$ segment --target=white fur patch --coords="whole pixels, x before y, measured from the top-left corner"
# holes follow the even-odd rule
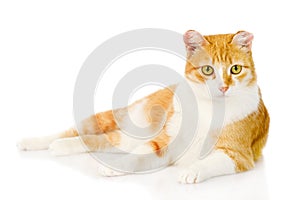
[[[143,143],[145,144],[140,145],[130,152],[133,154],[148,154],[153,153],[153,149],[152,148],[148,143]]]
[[[137,147],[145,145],[149,140],[150,139],[145,139],[145,140],[132,137],[126,133],[122,132],[123,131],[118,131],[120,134],[120,144],[116,147],[120,150],[126,153],[129,153],[135,150]],[[142,154],[151,153],[152,151],[152,150],[149,145],[149,148],[147,148],[140,152],[134,151],[137,153]]]
[[[131,121],[132,122],[137,126],[141,128],[145,128],[149,126],[150,124],[147,119],[145,114],[144,110],[147,100],[145,99],[138,103],[128,109],[128,116]]]
[[[145,109],[144,109],[147,102],[147,98],[129,107],[127,114],[124,117],[119,123],[121,129],[123,133],[130,137],[138,139],[144,139],[151,138],[153,135],[153,131],[151,131],[150,127],[151,123],[148,121],[147,116],[148,113],[145,113]]]
[[[182,120],[182,112],[181,103],[179,101],[178,97],[175,95],[174,94],[173,101],[173,108],[174,112],[173,114],[170,118],[167,123],[167,129],[166,129],[169,136],[171,136],[171,142],[177,136],[179,131]]]
[[[172,137],[171,142],[177,138],[180,130],[182,135],[184,136],[180,136],[180,143],[177,143],[178,147],[176,148],[182,150],[182,157],[176,161],[176,164],[185,165],[189,164],[197,160],[199,156],[201,149],[202,144],[204,139],[208,132],[212,111],[212,106],[205,101],[199,100],[199,98],[195,92],[191,94],[182,92],[188,89],[183,85],[179,84],[176,89],[176,94],[184,95],[184,98],[180,97],[178,99],[185,102],[178,102],[175,95],[173,99],[174,105],[174,115],[170,119],[167,125],[167,133]],[[194,101],[190,101],[193,97],[198,104],[190,106],[194,107],[193,112],[198,116],[198,122],[197,127],[188,126],[186,127],[181,127],[183,122],[187,122],[194,121],[193,117],[194,115],[185,114],[183,117],[182,109],[181,105],[188,104]],[[177,157],[173,159],[178,159]],[[192,88],[193,91],[195,88]]]
[[[66,138],[58,139],[51,143],[49,147],[49,149],[52,155],[59,156],[74,154],[79,153],[89,152],[88,148],[82,142],[80,137],[73,137],[69,138]]]

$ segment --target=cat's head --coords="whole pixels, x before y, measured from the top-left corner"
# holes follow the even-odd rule
[[[184,33],[184,40],[187,51],[187,60],[185,74],[188,79],[196,83],[201,87],[205,87],[209,89],[209,95],[212,97],[224,97],[238,95],[242,92],[247,90],[247,88],[256,85],[256,75],[252,57],[251,48],[253,37],[251,33],[244,31],[240,31],[235,34],[227,34],[203,36],[196,31],[191,30]]]

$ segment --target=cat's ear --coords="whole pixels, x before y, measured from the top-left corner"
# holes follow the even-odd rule
[[[200,48],[205,45],[209,43],[207,41],[199,32],[192,30],[190,30],[186,32],[183,37],[184,43],[185,43],[188,54],[190,54],[194,52],[195,50]]]
[[[244,49],[248,51],[251,50],[252,45],[252,41],[254,37],[253,34],[245,31],[240,31],[236,33],[233,38],[231,43],[236,45],[240,47],[242,49]]]

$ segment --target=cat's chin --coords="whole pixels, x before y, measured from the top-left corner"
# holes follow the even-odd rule
[[[213,96],[207,96],[203,97],[204,100],[211,101],[222,101],[227,99],[231,96],[227,95],[215,95]]]
[[[222,100],[226,99],[230,97],[230,95],[224,94],[226,95],[223,94],[219,94],[221,95],[216,95],[211,98],[217,100]]]

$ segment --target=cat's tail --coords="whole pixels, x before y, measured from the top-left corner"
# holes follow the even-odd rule
[[[25,150],[23,151],[30,150],[44,150],[48,149],[51,143],[57,139],[63,138],[74,137],[78,136],[78,133],[76,129],[72,128],[69,129],[61,133],[52,135],[38,137],[34,137],[24,138],[20,140],[17,144],[17,147],[21,150]]]
[[[17,147],[21,150],[44,150],[48,149],[53,142],[58,139],[76,137],[80,135],[98,135],[118,129],[117,124],[113,116],[113,111],[109,109],[109,111],[98,113],[87,118],[81,121],[81,123],[76,126],[78,128],[73,127],[66,130],[60,133],[52,135],[39,137],[24,138],[17,143]]]

